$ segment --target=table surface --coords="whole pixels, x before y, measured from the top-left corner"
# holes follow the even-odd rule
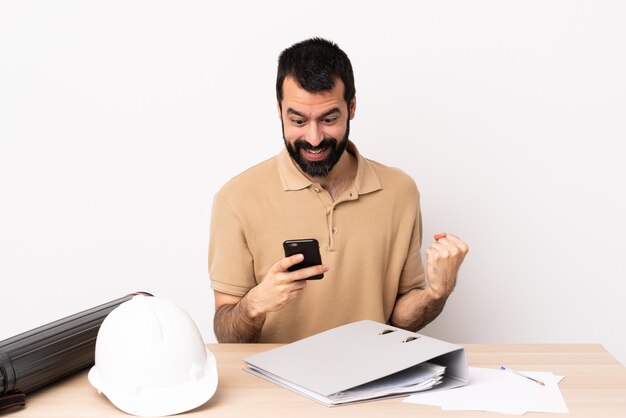
[[[283,417],[394,417],[486,417],[511,416],[491,412],[443,411],[435,406],[409,404],[401,402],[403,398],[395,398],[330,408],[243,371],[243,357],[277,347],[275,344],[208,344],[209,349],[216,355],[218,366],[219,382],[216,394],[204,405],[186,413],[185,416],[278,418]],[[470,366],[497,368],[503,363],[514,369],[548,371],[565,376],[560,387],[572,417],[626,417],[626,369],[599,344],[559,344],[555,345],[519,344],[464,344]],[[86,370],[50,386],[28,395],[26,407],[4,415],[14,417],[64,417],[111,417],[128,416],[114,407],[107,399],[89,385]],[[547,416],[548,414],[533,413],[529,416]]]

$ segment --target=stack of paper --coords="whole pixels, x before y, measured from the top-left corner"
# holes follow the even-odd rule
[[[402,394],[417,392],[430,389],[436,385],[439,384],[445,372],[446,368],[432,363],[426,362],[383,378],[345,391],[339,392],[328,397],[330,402],[337,404]]]
[[[557,376],[550,372],[539,372],[525,371],[520,373],[541,381],[546,385],[541,385],[529,379],[509,371],[493,369],[470,367],[469,372],[470,382],[465,386],[449,390],[414,394],[403,401],[405,402],[440,406],[442,410],[479,410],[521,415],[527,412],[541,412],[568,413],[568,409],[561,394],[558,384],[564,376]]]

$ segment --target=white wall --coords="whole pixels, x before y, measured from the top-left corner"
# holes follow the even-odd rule
[[[624,143],[626,139],[626,60],[624,52],[626,6],[619,2],[538,1],[404,2],[322,1],[308,4],[289,1],[243,2],[2,1],[0,11],[0,339],[138,290],[147,290],[180,304],[193,316],[207,341],[214,341],[212,326],[213,301],[207,274],[208,224],[213,193],[231,176],[281,150],[280,126],[275,111],[274,81],[277,56],[282,49],[309,36],[329,37],[346,50],[355,66],[358,104],[351,136],[365,156],[402,168],[415,178],[421,190],[426,240],[437,230],[460,234],[471,246],[456,291],[442,315],[422,332],[457,342],[599,342],[626,364],[625,251]]]

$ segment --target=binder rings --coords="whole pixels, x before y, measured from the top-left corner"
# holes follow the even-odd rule
[[[280,385],[326,405],[330,406],[394,396],[401,396],[420,390],[438,390],[462,386],[468,382],[469,375],[465,350],[460,346],[370,320],[365,320],[341,326],[271,350],[244,358],[247,364],[246,371]],[[406,386],[409,380],[413,386]]]

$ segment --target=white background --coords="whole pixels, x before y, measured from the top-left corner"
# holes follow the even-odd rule
[[[355,69],[358,105],[351,136],[364,156],[401,168],[414,177],[421,191],[426,245],[436,231],[455,232],[471,245],[456,288],[443,314],[422,333],[456,342],[600,343],[626,364],[625,186],[626,96],[626,5],[616,1],[465,1],[411,2],[377,1],[137,2],[1,1],[0,14],[0,339],[141,289],[178,303],[192,315],[207,341],[215,341],[212,329],[213,300],[207,273],[208,232],[212,197],[223,183],[246,168],[279,152],[282,146],[274,89],[276,61],[281,49],[310,36],[322,36],[338,42],[351,58]]]

